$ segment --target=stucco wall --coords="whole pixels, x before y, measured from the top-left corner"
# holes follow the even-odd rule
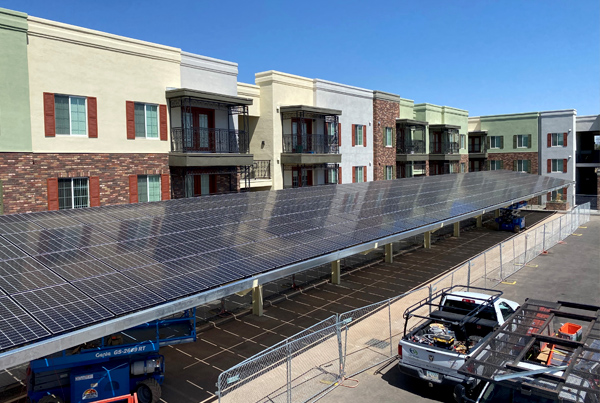
[[[399,118],[402,119],[415,119],[414,105],[414,101],[413,100],[401,98],[400,101],[400,109],[399,114],[400,112]]]
[[[589,131],[600,131],[600,115],[589,115],[585,116],[577,116],[576,121],[576,132]]]
[[[253,104],[248,107],[250,116],[260,117],[260,87],[256,85],[244,83],[237,83],[237,92],[238,96],[253,99]]]
[[[238,67],[237,63],[212,58],[182,51],[181,54],[181,87],[203,91],[236,96],[237,94],[237,83]]]
[[[342,142],[340,150],[342,157],[342,183],[352,183],[352,167],[359,166],[367,166],[367,181],[373,181],[373,91],[323,80],[315,79],[315,106],[341,110],[343,114],[338,118],[341,124]],[[367,129],[367,146],[352,146],[352,124],[357,125],[365,125]]]
[[[533,113],[526,113],[501,115],[481,116],[481,130],[488,130],[488,138],[491,136],[502,136],[504,139],[504,149],[489,149],[488,154],[512,152],[538,152],[538,112]],[[513,136],[518,134],[531,135],[532,144],[527,148],[521,148],[515,149],[513,146]]]
[[[29,38],[28,55],[29,61],[32,140],[34,152],[166,153],[170,150],[170,142],[151,139],[126,140],[126,101],[166,104],[165,91],[168,87],[175,88],[180,86],[180,49],[168,47],[33,17],[29,17]],[[45,137],[44,128],[43,92],[97,97],[98,138],[92,139],[82,136],[67,136]]]
[[[29,97],[28,67],[27,52],[27,18],[26,14],[0,8],[0,123],[0,151],[32,151]]]
[[[469,132],[476,131],[481,131],[481,118],[479,117],[469,117],[468,120],[468,130]]]

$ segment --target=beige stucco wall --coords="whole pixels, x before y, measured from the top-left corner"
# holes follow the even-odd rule
[[[279,107],[289,105],[306,105],[313,106],[314,99],[313,90],[313,80],[303,77],[275,71],[269,71],[255,74],[256,85],[260,88],[260,117],[252,137],[250,151],[254,156],[254,160],[272,160],[273,190],[283,189],[283,171],[280,159],[282,151],[282,125]],[[266,141],[263,148],[262,141]]]
[[[29,61],[32,140],[33,152],[71,152],[82,153],[89,152],[132,153],[167,153],[170,149],[170,142],[153,139],[126,140],[126,101],[166,104],[165,91],[168,87],[180,87],[180,49],[136,40],[29,16],[29,36],[28,57]],[[59,136],[46,138],[44,132],[43,92],[93,97],[97,97],[98,139],[92,139],[82,136]]]
[[[469,132],[476,131],[481,131],[481,118],[478,116],[474,117],[469,117],[468,120],[468,130]]]
[[[260,87],[256,85],[237,82],[237,96],[248,98],[252,99],[253,104],[249,106],[249,116],[260,117]]]

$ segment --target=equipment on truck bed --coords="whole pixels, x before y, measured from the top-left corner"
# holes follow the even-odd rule
[[[159,347],[196,341],[196,318],[194,309],[184,311],[180,316],[153,321],[114,335],[108,336],[44,358],[31,361],[27,373],[27,393],[29,401],[33,403],[45,403],[96,402],[125,395],[137,394],[135,402],[144,403],[157,403],[160,399],[165,370],[164,357],[159,354]]]
[[[520,215],[519,209],[526,206],[528,202],[518,202],[506,208],[500,209],[500,217],[498,217],[494,220],[498,223],[498,229],[517,233],[521,231],[520,230],[525,228],[525,218]]]

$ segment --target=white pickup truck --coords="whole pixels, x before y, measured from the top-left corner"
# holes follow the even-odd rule
[[[502,292],[497,290],[469,287],[473,290],[481,292],[461,291],[456,290],[468,288],[464,286],[455,286],[437,292],[408,308],[404,314],[405,325],[403,338],[398,343],[399,369],[405,374],[425,380],[432,386],[436,384],[463,384],[469,389],[476,381],[458,373],[458,369],[464,364],[466,359],[480,347],[484,339],[491,334],[496,327],[504,323],[519,307],[518,303],[501,298]],[[407,331],[409,320],[416,326]],[[414,320],[420,320],[417,324]]]

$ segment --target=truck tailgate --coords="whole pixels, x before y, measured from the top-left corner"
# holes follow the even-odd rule
[[[464,376],[458,374],[457,370],[465,363],[466,355],[427,346],[422,344],[410,342],[403,340],[399,343],[402,347],[402,356],[401,363],[422,369],[421,378],[436,381],[442,381],[442,375],[455,377],[463,380]]]

